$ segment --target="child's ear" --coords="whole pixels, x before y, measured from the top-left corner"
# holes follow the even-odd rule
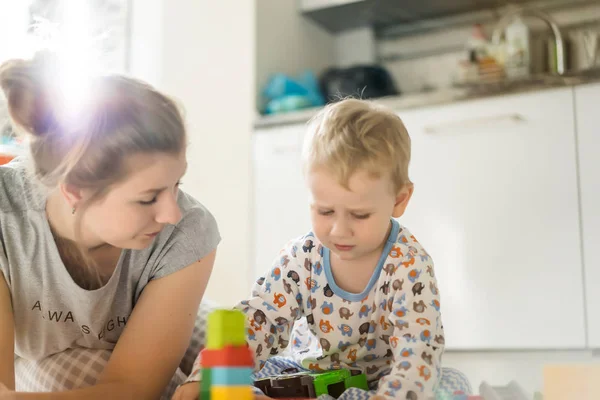
[[[396,197],[396,201],[394,207],[392,216],[397,219],[403,215],[410,200],[412,196],[414,189],[414,184],[410,183],[403,186],[399,191]]]

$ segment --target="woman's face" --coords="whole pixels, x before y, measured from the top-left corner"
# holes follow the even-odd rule
[[[115,185],[111,189],[100,201],[92,203],[84,212],[81,223],[81,235],[84,243],[108,244],[118,248],[135,249],[143,249],[150,245],[158,233],[167,225],[175,225],[181,220],[181,212],[177,202],[179,182],[186,170],[187,164],[184,150],[180,154],[160,153],[138,154],[132,155],[125,165],[130,172],[127,178]]]

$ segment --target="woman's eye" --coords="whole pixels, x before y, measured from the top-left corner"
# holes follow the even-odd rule
[[[154,197],[154,198],[148,201],[139,201],[139,204],[147,206],[151,205],[156,203],[157,199],[157,197]]]

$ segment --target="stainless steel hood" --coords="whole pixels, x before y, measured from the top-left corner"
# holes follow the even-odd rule
[[[302,13],[322,26],[331,33],[335,33],[363,26],[371,26],[379,28],[406,23],[413,23],[424,20],[451,16],[471,12],[501,7],[509,4],[525,4],[533,0],[299,0],[300,8]]]

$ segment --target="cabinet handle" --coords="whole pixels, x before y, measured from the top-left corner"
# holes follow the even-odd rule
[[[461,120],[446,122],[436,125],[429,125],[424,128],[425,133],[433,134],[445,131],[451,131],[469,129],[475,128],[487,125],[491,123],[507,122],[514,123],[521,123],[525,122],[525,118],[521,114],[508,114]]]
[[[288,144],[289,145],[284,145],[274,146],[272,149],[273,153],[276,154],[296,153],[300,150],[298,145]]]

